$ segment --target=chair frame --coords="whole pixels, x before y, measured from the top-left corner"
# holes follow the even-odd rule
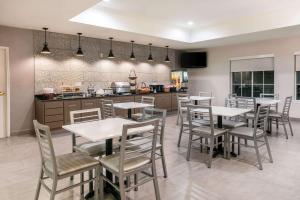
[[[99,181],[100,169],[98,165],[92,167],[88,167],[83,170],[77,171],[72,172],[65,175],[60,175],[58,174],[56,158],[55,155],[51,135],[50,128],[37,122],[37,120],[33,120],[35,130],[38,140],[41,158],[41,170],[40,170],[38,183],[35,196],[35,200],[39,199],[40,190],[42,185],[50,194],[50,200],[54,200],[55,195],[77,187],[81,186],[81,196],[83,197],[84,193],[82,186],[87,183],[95,181],[95,190],[98,191],[99,189]],[[60,180],[70,177],[76,175],[80,175],[80,182],[64,188],[57,191],[57,185]],[[90,171],[95,169],[95,177],[89,178],[88,180],[84,180],[83,172]],[[46,170],[45,162],[48,158],[52,164],[53,168],[53,172],[51,173]],[[43,180],[52,179],[52,189],[49,188]],[[99,199],[99,195],[96,191],[95,195],[95,199]]]
[[[176,125],[179,125],[180,115],[180,100],[185,100],[189,99],[190,95],[186,93],[177,93],[176,97],[177,101],[177,114]]]
[[[116,117],[115,108],[114,110],[113,101],[114,100],[102,99],[100,101],[100,107],[102,119],[112,118]]]
[[[262,106],[258,106],[255,116],[253,131],[253,136],[248,136],[241,134],[236,134],[229,131],[229,137],[230,135],[238,137],[238,142],[232,141],[231,140],[231,144],[236,144],[246,146],[244,147],[254,148],[258,162],[259,168],[261,170],[263,169],[261,159],[259,152],[259,148],[265,145],[266,145],[269,157],[270,162],[273,163],[273,160],[271,152],[270,147],[266,133],[268,116],[269,116],[270,106],[268,105],[260,105]],[[245,139],[245,141],[252,140],[254,144],[253,146],[252,146],[248,144],[244,144],[240,143],[240,139]],[[263,133],[258,135],[259,131],[263,131]],[[258,142],[262,142],[259,146]],[[263,140],[259,139],[263,138]]]
[[[104,166],[100,159],[101,171],[102,172],[104,167],[105,169],[112,172],[119,180],[119,185],[116,185],[113,181],[109,180],[106,176],[101,173],[100,178],[100,186],[105,181],[121,193],[120,194],[121,200],[126,200],[126,192],[131,190],[150,181],[153,181],[155,191],[156,199],[160,200],[159,188],[157,179],[156,168],[155,160],[156,146],[158,131],[159,119],[155,119],[144,122],[140,122],[135,124],[129,124],[123,125],[122,137],[120,142],[119,163],[119,167],[118,172],[111,169],[106,166]],[[151,145],[147,150],[140,149],[136,150],[129,150],[135,146],[133,145],[127,145],[129,140],[138,140],[144,137],[128,137],[129,130],[139,128],[146,126],[150,126],[149,125],[153,126],[152,131],[148,132],[152,138]],[[126,172],[124,168],[126,161],[137,158],[146,154],[150,154],[149,159],[150,157],[150,162],[139,167]],[[142,173],[148,177],[141,182],[137,182],[133,185],[127,184],[125,186],[124,180],[133,175],[137,174]],[[126,156],[134,153],[138,153],[137,157],[130,158]],[[103,194],[103,190],[100,193],[100,199],[104,199]],[[151,174],[145,171],[150,168],[151,170]],[[149,138],[149,136],[146,137]]]

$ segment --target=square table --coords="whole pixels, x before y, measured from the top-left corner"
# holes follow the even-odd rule
[[[205,101],[213,99],[215,97],[211,97],[199,96],[190,96],[189,99],[195,101]]]
[[[132,109],[144,108],[149,107],[154,107],[154,105],[150,104],[141,103],[137,102],[125,102],[121,103],[115,103],[113,104],[114,108],[123,109],[127,110],[128,112],[128,119],[131,119],[132,117]]]
[[[72,133],[80,136],[90,141],[95,142],[106,140],[106,155],[111,155],[113,152],[113,138],[117,138],[122,136],[123,125],[128,124],[133,124],[138,123],[134,121],[121,118],[106,118],[108,119],[86,122],[74,124],[66,125],[65,124],[62,128]],[[136,134],[144,132],[154,128],[151,126],[146,126],[138,129],[132,129],[131,134]],[[111,193],[119,200],[119,194],[114,188],[110,187],[105,188]],[[109,172],[107,172],[106,175],[112,181],[112,174]],[[93,196],[93,192],[91,190],[87,198],[91,198]]]
[[[278,105],[280,102],[280,100],[267,98],[257,98],[256,100],[256,104],[263,105]]]
[[[222,123],[223,117],[233,117],[237,116],[242,115],[251,111],[251,109],[236,108],[220,106],[211,106],[212,108],[212,115],[218,116],[217,117],[217,127],[219,128],[223,128],[223,121]],[[223,151],[222,144],[220,144],[219,146],[218,144],[218,149],[217,153],[222,153]],[[208,111],[200,108],[199,109],[195,109],[192,111],[199,112],[206,112]],[[221,142],[222,140],[223,139],[219,137],[217,142]],[[234,152],[234,149],[233,150]]]

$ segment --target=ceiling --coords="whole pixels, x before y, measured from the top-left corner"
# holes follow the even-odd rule
[[[216,0],[129,0],[53,0],[28,0],[24,1],[14,0],[0,0],[0,25],[4,25],[32,29],[40,29],[45,26],[49,27],[50,31],[71,34],[75,34],[82,31],[85,36],[105,39],[111,36],[120,41],[126,41],[135,40],[137,43],[144,44],[151,42],[156,46],[163,46],[167,45],[177,49],[184,49],[201,48],[240,43],[300,34],[300,14],[299,10],[300,0],[291,0],[287,1],[277,0],[228,0],[224,1]],[[189,22],[193,22],[192,26]]]

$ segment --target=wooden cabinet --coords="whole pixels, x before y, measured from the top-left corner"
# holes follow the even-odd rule
[[[64,114],[64,124],[70,124],[70,111],[79,110],[81,110],[81,100],[65,100],[67,101],[63,101],[64,108],[63,106]]]
[[[163,94],[157,94],[153,95],[155,96],[155,106],[156,108],[165,109],[168,111],[171,111],[172,110],[171,99],[171,93],[167,93]]]
[[[82,109],[86,109],[99,108],[100,106],[100,101],[99,103],[98,99],[84,99],[82,100],[81,101]]]

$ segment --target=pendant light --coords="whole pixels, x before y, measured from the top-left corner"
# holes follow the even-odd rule
[[[149,54],[148,61],[153,61],[152,52],[152,43],[149,43]]]
[[[130,60],[135,60],[136,59],[134,53],[133,49],[134,41],[131,41],[131,51]]]
[[[170,62],[169,55],[169,51],[168,53],[169,47],[170,46],[166,46],[166,50],[167,54],[166,55],[165,62],[169,63]]]
[[[81,48],[81,37],[82,33],[77,33],[78,37],[78,49],[76,55],[77,56],[84,56],[84,54]]]
[[[108,58],[115,58],[112,50],[112,43],[113,37],[111,37],[109,38],[110,42],[110,49],[109,53]]]
[[[43,48],[41,52],[43,54],[50,54],[51,53],[48,47],[47,38],[46,39],[47,34],[46,36],[48,28],[45,27],[43,28],[44,32],[44,44]]]

